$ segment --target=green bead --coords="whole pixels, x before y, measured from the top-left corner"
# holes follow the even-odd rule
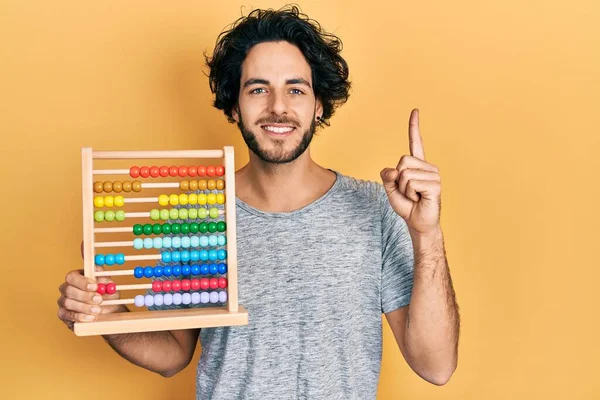
[[[125,212],[122,210],[117,210],[115,213],[115,219],[118,221],[124,221],[125,219]]]
[[[160,213],[158,209],[152,209],[150,212],[150,218],[153,220],[158,220],[160,215]]]
[[[208,211],[206,208],[199,208],[198,211],[198,218],[203,219],[207,217]]]
[[[219,212],[218,208],[212,207],[209,212],[210,217],[214,219],[219,217]]]
[[[152,229],[152,224],[144,224],[143,229],[143,230],[144,235],[151,235],[152,233],[153,227]]]
[[[198,209],[194,208],[190,208],[188,211],[188,218],[191,219],[197,219],[198,217]]]
[[[182,224],[181,225],[181,232],[182,234],[186,234],[190,233],[190,224],[186,223]]]
[[[194,233],[198,233],[199,229],[199,224],[195,222],[194,222],[190,224],[190,232],[196,234]]]
[[[217,230],[220,232],[225,232],[226,228],[226,223],[223,221],[219,221],[217,224]]]
[[[181,231],[181,225],[178,223],[173,223],[171,226],[171,233],[175,234],[179,234]]]
[[[135,224],[133,227],[133,231],[134,235],[138,236],[142,234],[143,232],[143,228],[141,224]]]
[[[208,223],[208,231],[211,233],[213,233],[217,231],[217,223],[215,222],[212,222]]]
[[[96,211],[94,215],[94,218],[96,222],[100,222],[104,221],[105,217],[104,212],[102,211]]]
[[[111,210],[110,211],[106,211],[104,216],[105,220],[110,222],[114,221],[115,217],[115,212]]]
[[[206,233],[208,230],[208,224],[204,222],[203,222],[199,224],[199,232],[202,233]]]
[[[188,209],[184,208],[178,210],[179,212],[179,219],[187,219],[188,217]]]
[[[179,210],[177,209],[173,209],[169,210],[169,215],[170,219],[178,219],[179,215]]]
[[[160,211],[160,219],[163,220],[168,220],[170,215],[169,210],[165,209],[164,209]]]
[[[162,227],[160,223],[157,223],[153,225],[152,229],[152,233],[156,235],[158,235],[162,233]]]
[[[170,234],[171,232],[171,224],[167,223],[164,223],[162,226],[162,233],[165,234]]]

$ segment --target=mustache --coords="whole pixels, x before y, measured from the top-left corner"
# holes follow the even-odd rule
[[[284,116],[279,117],[275,117],[271,116],[273,117],[267,117],[257,120],[256,125],[266,125],[270,123],[273,124],[287,124],[292,125],[296,127],[300,126],[300,123],[296,120],[290,117]]]

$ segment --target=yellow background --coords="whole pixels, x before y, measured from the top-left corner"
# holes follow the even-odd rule
[[[436,388],[417,377],[404,362],[387,327],[379,399],[590,399],[599,397],[598,362],[600,358],[598,305],[598,189],[600,105],[600,7],[597,1],[515,0],[491,1],[301,1],[302,9],[342,38],[354,85],[350,101],[333,117],[332,126],[319,134],[312,148],[315,159],[324,165],[361,178],[378,180],[380,169],[393,165],[408,151],[407,122],[411,108],[420,107],[426,157],[441,170],[443,186],[443,223],[449,260],[463,320],[458,371],[446,386]],[[56,319],[58,287],[67,271],[81,266],[79,247],[81,239],[80,148],[85,145],[100,149],[184,149],[236,145],[238,168],[248,159],[237,129],[211,106],[212,99],[202,65],[202,51],[211,52],[218,33],[241,14],[241,6],[282,6],[280,2],[194,1],[12,1],[0,5],[0,114],[2,190],[1,339],[3,399],[72,399],[104,397],[114,399],[193,399],[196,358],[184,372],[168,380],[126,363],[98,338],[77,338]]]

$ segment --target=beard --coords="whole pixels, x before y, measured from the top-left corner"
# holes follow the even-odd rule
[[[310,128],[305,131],[300,142],[295,148],[290,151],[284,150],[285,141],[279,140],[275,142],[275,149],[271,151],[267,151],[261,148],[254,133],[245,126],[240,112],[239,117],[238,127],[246,144],[251,151],[264,162],[276,164],[284,164],[289,163],[295,160],[306,151],[312,140],[316,129],[316,124],[313,116]],[[288,123],[292,125],[297,129],[299,125],[295,120],[284,117],[281,118],[275,117],[258,121],[257,125],[266,125],[269,123]]]

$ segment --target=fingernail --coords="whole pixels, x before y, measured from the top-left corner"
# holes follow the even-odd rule
[[[98,304],[102,302],[102,297],[97,295],[93,297],[93,302]]]
[[[101,310],[101,308],[97,306],[93,306],[91,309],[93,313],[98,314],[100,314]]]
[[[88,321],[92,321],[96,318],[92,315],[87,315],[83,318]]]
[[[93,284],[88,284],[87,287],[88,290],[95,290],[95,285]]]

